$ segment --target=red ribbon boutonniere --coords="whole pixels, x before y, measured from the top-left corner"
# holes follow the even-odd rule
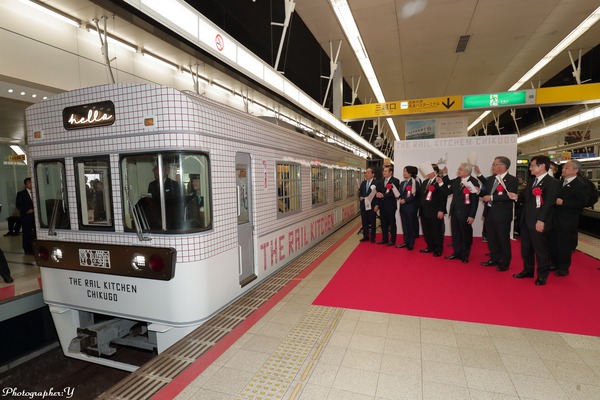
[[[501,195],[502,195],[505,189],[504,188],[502,185],[498,185],[496,191],[497,189],[498,194]]]
[[[388,192],[392,189],[393,185],[389,183],[385,186],[386,188],[386,193],[390,193]]]
[[[538,208],[543,204],[543,200],[541,197],[542,193],[542,189],[538,186],[538,187],[533,188],[532,193],[536,198],[536,207]]]
[[[412,193],[412,187],[411,185],[407,185],[405,189],[407,193],[407,197],[410,197]]]
[[[466,187],[463,188],[464,200],[464,204],[470,204],[470,192],[468,188]]]
[[[432,194],[435,189],[436,188],[432,185],[429,185],[427,188],[428,194],[427,192],[426,200],[429,201],[431,200]]]

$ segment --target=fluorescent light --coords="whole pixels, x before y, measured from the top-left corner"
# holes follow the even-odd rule
[[[198,38],[199,25],[198,19],[187,5],[181,4],[181,2],[174,0],[142,0],[141,3],[152,10],[160,16],[165,18],[176,26],[181,28],[188,33]]]
[[[378,103],[385,103],[386,101],[367,53],[359,31],[349,6],[347,0],[330,0],[331,5],[336,16],[360,64],[364,74],[368,81],[376,98]],[[391,118],[385,118],[389,125],[396,140],[399,140],[399,135]]]
[[[131,52],[137,53],[137,47],[111,34],[107,33],[106,38],[109,43],[116,45]],[[88,25],[86,28],[89,33],[97,37],[98,37],[98,33],[95,27]],[[102,30],[102,34],[104,38],[104,33]]]
[[[536,74],[558,55],[562,53],[567,48],[576,40],[594,25],[600,18],[600,7],[598,7],[581,23],[563,39],[548,53],[526,73],[514,84],[507,91],[514,91],[520,88],[524,84],[530,81],[532,77]],[[488,115],[489,115],[490,111],[486,111],[467,128],[470,130],[479,122]]]
[[[531,78],[557,56],[561,54],[567,48],[576,40],[593,26],[600,18],[600,7],[598,7],[581,23],[562,40],[532,68],[508,90],[511,91],[516,90],[524,84],[530,81]]]
[[[25,153],[25,151],[18,145],[10,145],[10,148],[18,155],[24,155]]]
[[[592,121],[600,118],[600,106],[588,110],[562,120],[529,133],[521,136],[517,138],[517,144],[521,144],[531,140],[539,138],[560,131]]]
[[[192,79],[192,75],[191,71],[187,68],[182,68],[181,73],[182,71],[182,76],[186,77],[187,78]],[[209,84],[209,80],[206,78],[198,74],[193,75],[201,82],[205,84]]]
[[[179,71],[179,66],[176,64],[166,60],[147,52],[143,51],[142,50],[142,55],[149,58],[151,60],[156,63],[166,67],[175,71]]]
[[[54,8],[47,5],[34,0],[20,0],[21,2],[30,6],[31,7],[43,12],[48,15],[74,26],[79,27],[81,26],[81,21],[62,12]]]

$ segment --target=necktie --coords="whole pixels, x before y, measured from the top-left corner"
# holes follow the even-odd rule
[[[561,186],[565,187],[568,183],[568,180],[566,179],[563,180],[563,185]]]
[[[537,186],[538,182],[538,178],[536,177],[534,180],[533,184],[532,188],[533,187]]]
[[[494,178],[494,182],[492,188],[492,190],[490,194],[493,194],[495,191],[498,185],[498,179],[495,175],[493,178]]]
[[[386,178],[384,184],[385,185],[389,184],[388,183],[388,180],[390,179]]]

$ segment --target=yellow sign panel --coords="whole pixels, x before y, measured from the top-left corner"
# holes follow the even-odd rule
[[[458,111],[462,109],[462,96],[448,96],[444,97],[418,99],[381,103],[367,104],[342,107],[341,114],[342,121],[348,121],[369,119],[377,117],[388,117],[402,115],[433,113],[452,111]]]
[[[24,161],[25,161],[26,157],[24,154],[22,155],[9,155],[9,161],[13,162]]]
[[[550,104],[554,105],[569,104],[580,104],[596,102],[600,102],[600,83],[592,83],[590,84],[574,85],[540,88],[536,90],[536,105],[546,105]]]

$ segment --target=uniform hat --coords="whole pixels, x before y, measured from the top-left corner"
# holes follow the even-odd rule
[[[435,172],[430,161],[427,161],[419,165],[419,169],[423,176],[427,176],[429,174],[433,172]]]

